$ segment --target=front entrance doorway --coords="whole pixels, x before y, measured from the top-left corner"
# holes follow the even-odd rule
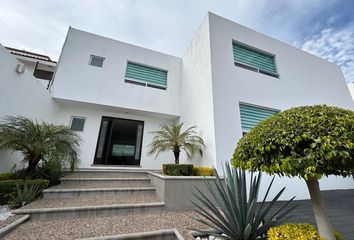
[[[95,155],[94,164],[121,165],[140,165],[143,132],[144,122],[140,121],[116,118],[108,117],[102,117]]]

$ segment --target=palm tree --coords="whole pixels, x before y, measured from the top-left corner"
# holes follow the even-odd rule
[[[68,163],[72,169],[78,161],[77,150],[80,144],[80,137],[69,128],[64,126],[58,126],[44,122],[40,123],[21,116],[18,117],[8,116],[4,118],[4,123],[0,124],[0,149],[9,149],[13,151],[19,151],[23,153],[24,157],[24,161],[29,162],[26,170],[28,174],[33,171],[41,160],[45,160],[55,157],[60,157],[61,161]]]
[[[160,153],[165,151],[172,150],[174,154],[176,164],[179,164],[179,158],[181,150],[184,150],[190,159],[194,154],[198,152],[202,157],[202,149],[205,145],[203,139],[198,135],[196,126],[191,127],[182,132],[183,123],[177,124],[173,124],[169,126],[163,123],[160,130],[152,132],[155,135],[152,142],[148,147],[150,148],[149,153],[150,155],[154,154],[158,155]]]

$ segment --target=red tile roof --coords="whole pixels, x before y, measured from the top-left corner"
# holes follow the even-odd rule
[[[36,53],[23,50],[9,47],[4,47],[7,49],[13,54],[16,55],[27,57],[44,61],[53,62],[51,63],[56,63],[56,62],[51,60],[49,56]]]

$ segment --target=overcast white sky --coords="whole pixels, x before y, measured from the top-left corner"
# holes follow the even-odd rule
[[[103,1],[79,0],[68,1],[64,0],[2,0],[0,11],[0,43],[7,46],[33,51],[49,55],[52,59],[57,60],[69,25],[73,27],[177,56],[181,56],[191,40],[193,35],[207,12],[210,11],[275,38],[293,45],[336,63],[341,66],[348,82],[354,82],[354,1],[348,0],[298,0],[294,1],[282,0],[235,0],[231,1],[213,0],[107,0]]]

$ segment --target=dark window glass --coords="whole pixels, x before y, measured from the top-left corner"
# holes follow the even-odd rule
[[[71,123],[71,130],[76,131],[83,131],[85,122],[85,118],[75,117],[73,117]]]
[[[103,61],[104,63],[105,58],[97,56],[92,55],[91,54],[90,59],[89,65],[98,67],[102,67],[103,65]]]

